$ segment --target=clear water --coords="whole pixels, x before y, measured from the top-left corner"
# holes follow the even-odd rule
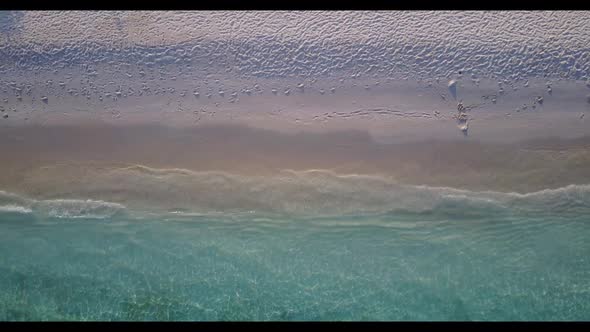
[[[585,215],[560,214],[492,213],[486,211],[461,214],[437,210],[423,213],[391,213],[369,216],[293,219],[235,216],[164,216],[138,219],[118,215],[106,219],[50,218],[28,213],[4,212],[0,220],[0,320],[340,320],[588,320],[590,316],[589,218]]]

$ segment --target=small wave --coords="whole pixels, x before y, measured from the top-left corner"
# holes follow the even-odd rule
[[[66,199],[60,199],[56,200],[46,200],[37,202],[34,206],[34,210],[43,214],[43,215],[55,218],[69,218],[73,219],[80,218],[103,219],[111,217],[125,210],[125,206],[120,204],[102,201]]]
[[[62,199],[46,200],[36,200],[23,197],[16,194],[3,191],[0,191],[0,213],[12,213],[29,214],[33,213],[42,216],[56,218],[69,218],[74,219],[78,218],[101,219],[108,218],[126,211],[126,207],[122,204],[97,200]]]
[[[43,170],[29,177],[27,185],[54,197],[65,192],[93,200],[58,200],[37,202],[34,208],[48,215],[70,217],[80,216],[87,217],[111,216],[128,207],[136,211],[182,215],[244,214],[255,210],[257,215],[328,216],[358,215],[391,213],[438,214],[455,217],[488,214],[546,211],[581,213],[590,212],[590,185],[576,185],[527,193],[520,193],[485,191],[473,191],[448,187],[436,187],[401,184],[393,178],[376,175],[352,174],[339,174],[331,170],[320,169],[304,170],[286,170],[265,176],[249,176],[218,171],[197,171],[176,168],[159,169],[141,165],[122,165],[108,167],[95,165],[66,165]],[[109,203],[105,201],[115,201],[119,203]]]
[[[25,207],[17,205],[3,205],[1,206],[0,207],[0,213],[12,213],[27,214],[32,213],[32,209]]]

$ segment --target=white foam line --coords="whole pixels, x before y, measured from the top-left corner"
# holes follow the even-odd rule
[[[590,190],[590,184],[572,184],[562,187],[545,189],[538,191],[526,193],[489,191],[471,191],[471,190],[440,186],[414,185],[410,185],[404,184],[394,181],[394,178],[377,175],[352,173],[343,174],[339,174],[330,169],[309,169],[305,170],[283,169],[278,173],[286,173],[296,175],[315,174],[328,175],[336,178],[345,179],[365,179],[378,180],[393,185],[399,185],[408,188],[443,191],[448,191],[456,193],[467,194],[503,195],[524,198],[536,195],[551,193],[578,188],[585,190]],[[245,176],[237,174],[220,171],[196,171],[180,168],[154,168],[138,164],[120,168],[114,168],[110,171],[143,170],[153,173],[161,173],[158,175],[175,175],[169,173],[174,173],[182,175],[203,176],[209,176],[214,175],[244,182]],[[274,178],[278,176],[272,175],[270,176],[246,176],[252,179],[267,178]]]
[[[32,213],[32,209],[25,207],[11,204],[9,205],[0,206],[0,212],[12,212],[21,213],[25,214]]]

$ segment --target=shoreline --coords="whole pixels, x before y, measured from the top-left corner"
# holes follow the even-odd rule
[[[573,139],[548,138],[524,141],[513,144],[488,143],[462,140],[430,141],[390,144],[376,142],[369,133],[361,131],[289,134],[243,126],[204,126],[188,129],[182,129],[162,126],[95,126],[4,127],[0,133],[0,152],[3,157],[3,170],[0,174],[0,189],[25,193],[36,191],[35,184],[25,182],[35,173],[38,179],[43,177],[43,167],[59,164],[90,169],[107,168],[111,165],[139,165],[156,169],[184,169],[197,172],[215,171],[244,176],[260,176],[275,175],[286,169],[301,171],[317,169],[330,171],[342,175],[351,174],[372,175],[394,179],[401,184],[524,193],[563,187],[572,184],[583,184],[590,176],[590,136]]]

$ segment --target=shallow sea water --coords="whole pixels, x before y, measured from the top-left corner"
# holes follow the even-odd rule
[[[105,219],[51,218],[16,212],[4,212],[0,218],[0,320],[321,320],[586,320],[590,318],[590,263],[588,259],[590,230],[587,216],[561,216],[557,214],[522,215],[518,213],[462,215],[441,211],[424,213],[387,213],[382,215],[292,219],[249,216],[194,216],[170,215],[138,219],[122,215]]]

